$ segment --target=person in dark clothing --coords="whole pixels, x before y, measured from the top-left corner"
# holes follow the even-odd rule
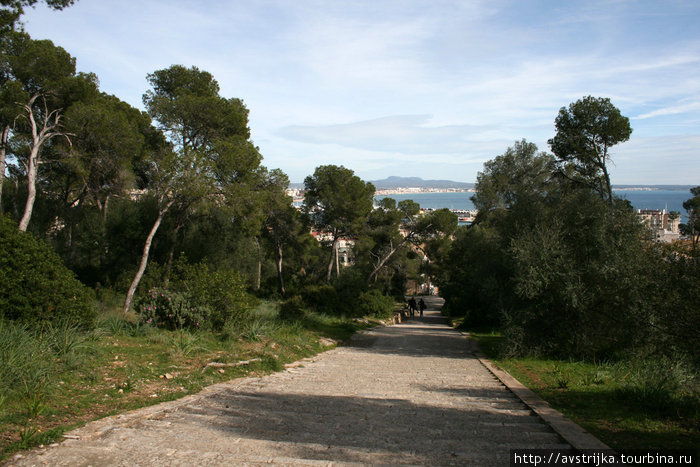
[[[412,296],[408,301],[409,313],[412,318],[415,314],[416,309],[417,305],[415,300]]]
[[[423,299],[421,298],[418,303],[419,310],[420,314],[420,317],[423,317],[423,313],[426,307],[426,305]]]

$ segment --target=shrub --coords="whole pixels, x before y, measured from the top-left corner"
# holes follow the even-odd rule
[[[244,321],[249,319],[255,299],[246,292],[246,284],[239,274],[232,269],[228,268],[213,270],[206,263],[188,264],[183,262],[177,266],[172,283],[172,288],[189,298],[190,303],[197,304],[199,312],[206,313],[204,317],[213,329],[221,330],[228,321]]]
[[[304,301],[308,307],[319,313],[334,314],[338,312],[338,296],[334,287],[330,285],[314,285],[303,288],[302,295]]]
[[[366,278],[357,268],[348,268],[342,272],[341,275],[334,281],[334,285],[337,296],[335,309],[331,310],[334,314],[357,315],[361,314],[356,306],[358,298],[363,292],[367,290],[366,285]]]
[[[394,300],[392,297],[381,294],[381,292],[375,289],[373,289],[360,294],[357,300],[357,313],[364,316],[370,315],[382,317],[385,316],[390,316],[393,314],[394,304]]]
[[[151,288],[146,294],[138,299],[135,305],[140,323],[171,330],[189,328],[195,329],[200,328],[211,328],[211,323],[210,317],[211,313],[209,309],[200,305],[193,305],[187,297],[183,294],[163,288]]]
[[[83,326],[92,326],[96,315],[93,292],[77,280],[72,272],[65,267],[56,253],[51,247],[28,232],[20,232],[15,223],[6,217],[0,215],[0,318],[33,322],[50,321],[63,318],[69,318]]]
[[[288,299],[283,302],[280,307],[280,318],[287,320],[297,320],[303,318],[305,314],[305,309],[304,301],[300,295],[296,295]]]

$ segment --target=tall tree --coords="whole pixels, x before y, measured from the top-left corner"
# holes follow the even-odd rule
[[[327,269],[326,280],[330,282],[334,263],[336,263],[336,274],[339,273],[337,262],[338,258],[338,242],[341,237],[358,233],[372,209],[375,189],[371,183],[362,181],[353,171],[342,166],[327,165],[317,167],[313,175],[306,177],[304,182],[306,190],[304,204],[304,208],[315,226],[330,235],[331,251]]]
[[[283,268],[285,246],[295,241],[301,224],[298,211],[292,206],[292,198],[285,193],[289,183],[288,177],[279,168],[264,173],[263,184],[260,191],[264,216],[262,227],[262,234],[269,239],[273,250],[280,294],[284,296],[286,292]]]
[[[146,77],[153,88],[145,93],[143,99],[149,114],[165,133],[173,149],[161,155],[160,159],[151,161],[151,167],[148,174],[149,187],[158,204],[158,214],[144,245],[139,267],[128,291],[124,306],[124,312],[128,312],[135,292],[147,265],[152,241],[166,213],[175,205],[181,210],[190,209],[202,200],[218,197],[231,204],[231,199],[240,189],[240,185],[247,183],[253,176],[261,161],[259,150],[249,141],[248,112],[240,99],[227,99],[219,95],[219,85],[210,73],[194,67],[189,68],[179,65],[174,65],[166,69],[156,71]]]
[[[58,155],[57,160],[43,167],[41,185],[49,203],[55,206],[53,224],[60,223],[61,228],[53,231],[55,238],[64,240],[56,246],[65,249],[64,260],[73,270],[85,272],[101,283],[105,283],[106,278],[103,274],[114,243],[107,234],[110,209],[116,199],[128,197],[129,191],[135,188],[143,188],[142,172],[146,170],[144,162],[165,147],[165,139],[161,132],[153,127],[149,116],[112,96],[101,94],[87,100],[82,100],[70,106],[63,117],[64,129],[71,134],[71,144],[53,144],[53,149]]]
[[[610,148],[629,139],[632,132],[628,118],[621,115],[620,111],[611,102],[609,98],[598,98],[587,96],[571,104],[566,108],[562,107],[555,121],[556,135],[547,142],[559,160],[573,168],[575,179],[595,189],[612,205],[613,197],[609,173],[607,165],[611,158]]]
[[[374,260],[371,271],[367,279],[368,285],[376,280],[379,274],[399,251],[406,248],[420,249],[426,254],[436,252],[435,248],[440,240],[453,234],[458,224],[457,216],[448,210],[444,209],[433,211],[426,214],[421,214],[419,205],[411,200],[403,200],[396,204],[392,198],[385,198],[380,201],[378,208],[371,213],[368,219],[368,234],[372,239],[374,244],[369,253]]]
[[[471,199],[482,217],[492,210],[501,209],[510,209],[518,202],[526,198],[530,200],[544,195],[546,185],[550,180],[554,171],[554,157],[543,152],[539,152],[536,145],[523,139],[515,142],[514,146],[508,148],[504,154],[484,163],[484,170],[477,174],[477,188],[476,193]]]
[[[15,155],[27,178],[27,187],[28,193],[23,214],[19,224],[19,230],[26,230],[31,218],[36,194],[36,188],[40,165],[44,163],[44,148],[58,136],[68,137],[68,133],[64,130],[61,120],[65,109],[73,103],[90,95],[96,95],[97,88],[96,77],[90,74],[76,74],[75,61],[66,51],[47,40],[33,40],[26,34],[12,33],[9,42],[11,49],[6,53],[4,63],[3,88],[12,90],[11,94],[25,97],[19,104],[20,111],[15,115],[12,137],[17,147],[26,147],[26,151],[16,151]]]
[[[17,114],[16,107],[17,102],[25,102],[29,99],[22,95],[22,88],[13,80],[8,60],[8,53],[11,48],[11,43],[20,33],[16,32],[18,20],[24,12],[24,8],[35,5],[38,0],[0,0],[0,213],[2,213],[2,187],[4,179],[6,162],[6,155],[12,123]],[[47,5],[56,10],[60,10],[73,4],[75,0],[44,0]]]

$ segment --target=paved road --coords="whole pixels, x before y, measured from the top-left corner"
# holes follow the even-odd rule
[[[11,461],[11,465],[254,465],[266,463],[289,465],[403,464],[414,465],[508,465],[510,448],[567,448],[560,438],[517,399],[472,355],[466,337],[448,327],[438,313],[440,299],[430,298],[424,319],[416,318],[395,326],[378,328],[355,336],[351,345],[337,348],[313,358],[303,366],[261,378],[246,378],[213,386],[194,396],[95,422],[72,433],[82,439],[69,439],[57,446],[30,453]]]

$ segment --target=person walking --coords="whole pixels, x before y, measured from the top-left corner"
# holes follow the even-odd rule
[[[418,303],[419,310],[420,314],[420,317],[423,317],[423,313],[426,307],[426,305],[423,299],[421,298]]]
[[[417,305],[415,300],[414,297],[412,297],[408,300],[409,312],[409,313],[412,318],[415,314],[416,309]]]

